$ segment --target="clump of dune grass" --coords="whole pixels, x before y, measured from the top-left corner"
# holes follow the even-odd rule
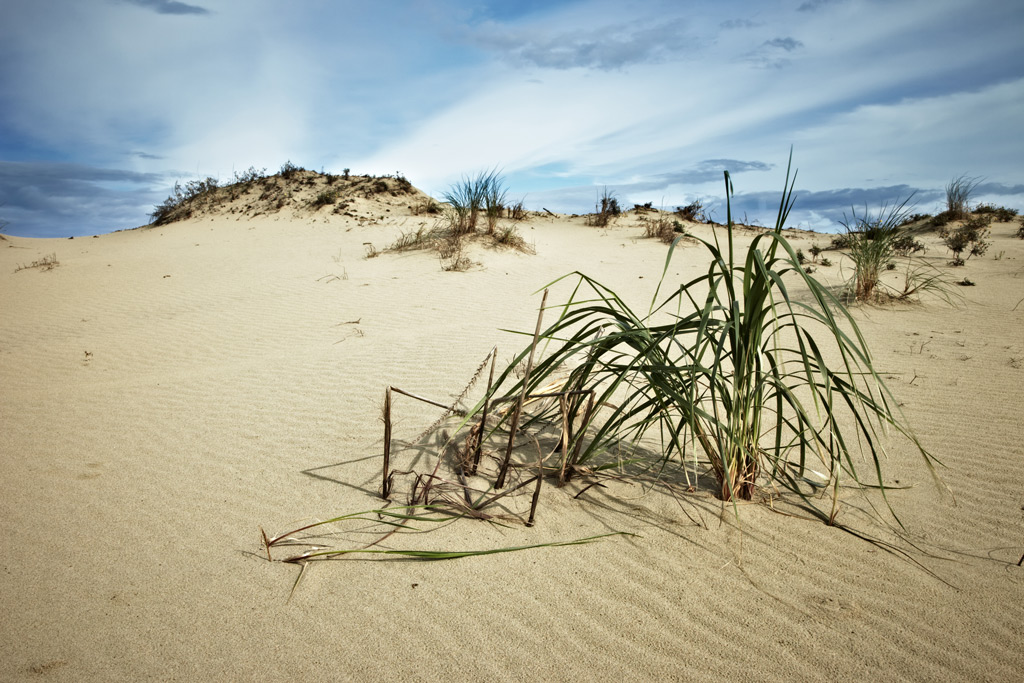
[[[452,233],[436,241],[437,251],[442,270],[446,272],[462,272],[470,269],[475,264],[467,255],[464,235]]]
[[[961,175],[953,179],[945,187],[946,201],[946,217],[950,220],[957,220],[966,219],[970,213],[969,200],[974,191],[981,182],[981,178],[972,178],[965,175]]]
[[[441,207],[433,198],[425,197],[413,204],[409,207],[412,215],[418,216],[424,214],[438,214],[442,211]]]
[[[511,248],[521,252],[531,254],[536,253],[535,247],[527,242],[515,225],[509,225],[497,229],[493,234],[494,241],[495,245],[502,247]]]
[[[486,210],[490,203],[504,197],[503,181],[496,170],[482,171],[472,177],[465,177],[444,193],[444,199],[449,205],[449,218],[452,230],[460,235],[476,231],[480,213]]]
[[[524,205],[524,200],[520,199],[506,207],[507,213],[507,217],[513,221],[518,222],[526,219],[527,216],[527,212]]]
[[[909,210],[907,206],[913,195],[901,201],[897,200],[892,204],[884,203],[875,215],[866,208],[860,216],[855,209],[851,209],[852,217],[845,216],[841,222],[846,231],[842,244],[848,250],[854,269],[849,286],[853,298],[859,301],[869,301],[875,298],[881,273],[892,265],[897,248],[903,249],[906,245],[902,242],[904,234],[900,227]]]
[[[504,180],[493,170],[486,182],[486,187],[482,194],[488,234],[494,234],[504,210],[507,199],[507,190],[504,185]]]
[[[617,197],[606,186],[596,200],[595,209],[594,213],[588,215],[585,220],[585,224],[589,226],[602,227],[606,227],[612,219],[621,214],[621,209]]]
[[[572,467],[582,467],[612,453],[639,452],[643,443],[658,443],[663,462],[692,460],[694,481],[705,466],[714,474],[722,501],[752,500],[761,492],[784,490],[796,495],[799,507],[833,525],[840,506],[840,485],[847,481],[880,489],[888,505],[882,470],[888,429],[908,439],[930,469],[934,461],[905,422],[895,399],[875,369],[865,339],[841,300],[804,270],[782,230],[793,203],[793,182],[788,171],[775,229],[757,235],[747,250],[734,246],[731,210],[732,181],[726,172],[727,224],[708,240],[695,238],[712,257],[706,274],[672,288],[667,277],[677,241],[669,251],[654,297],[644,311],[635,311],[614,291],[579,271],[551,283],[569,282],[571,292],[566,302],[549,307],[559,318],[538,335],[546,356],[521,379],[514,381],[513,368],[534,351],[532,346],[518,355],[496,382],[493,394],[507,397],[535,393],[554,383],[565,393],[593,393],[595,411],[582,400],[531,416],[532,422],[547,419],[566,425],[581,424],[561,452],[578,452]],[[791,295],[797,284],[806,292],[798,299]],[[831,491],[831,501],[821,504],[823,493]]]
[[[421,223],[416,230],[408,231],[402,231],[397,239],[385,249],[388,251],[395,251],[399,252],[417,250],[430,248],[436,246],[436,242],[443,237],[436,228],[428,228],[425,223]]]
[[[644,224],[644,236],[648,238],[655,238],[667,244],[671,244],[676,238],[687,234],[684,226],[677,220],[671,220],[665,215],[659,212],[654,218],[649,218],[645,216],[641,217],[641,220]]]
[[[702,200],[698,199],[685,206],[681,206],[676,208],[675,212],[682,220],[699,223],[705,223],[709,222]]]

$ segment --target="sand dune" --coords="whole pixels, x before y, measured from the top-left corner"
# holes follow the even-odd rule
[[[440,562],[347,560],[313,565],[288,599],[298,568],[262,558],[259,525],[274,534],[311,520],[377,507],[382,439],[379,404],[388,384],[446,401],[455,396],[494,344],[505,361],[524,341],[499,329],[533,330],[541,286],[573,269],[585,270],[633,301],[647,302],[664,263],[666,245],[646,238],[630,215],[605,229],[584,226],[582,219],[533,213],[518,228],[537,254],[473,245],[468,272],[443,272],[430,252],[388,253],[366,259],[366,242],[381,249],[427,220],[408,210],[416,195],[354,199],[348,214],[289,208],[256,216],[241,204],[166,225],[74,240],[7,239],[0,243],[0,451],[3,465],[0,679],[139,680],[292,678],[300,680],[464,679],[1021,680],[1024,666],[1024,464],[1021,425],[1024,391],[1024,246],[1011,224],[993,224],[991,252],[955,270],[934,234],[924,259],[974,282],[957,308],[939,302],[855,307],[855,315],[912,426],[941,463],[945,494],[906,444],[893,442],[886,476],[911,487],[890,494],[906,534],[872,523],[854,495],[844,521],[898,543],[914,562],[834,529],[745,504],[737,518],[706,490],[680,499],[624,482],[571,499],[576,490],[545,488],[535,528],[461,520],[410,540],[421,548],[489,548],[569,540],[616,530],[638,534],[589,544]],[[405,402],[396,407],[398,439],[410,439],[433,419],[431,411]],[[669,279],[690,277],[705,266],[703,250],[683,245],[672,264]],[[838,263],[817,273],[837,285],[845,277]],[[796,245],[827,244],[827,237],[793,233]],[[15,270],[53,253],[59,266]]]

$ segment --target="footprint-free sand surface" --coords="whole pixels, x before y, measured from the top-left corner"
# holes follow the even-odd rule
[[[163,226],[70,240],[7,238],[0,243],[0,680],[1024,680],[1024,403],[1024,241],[1013,237],[1017,224],[994,223],[990,251],[954,270],[934,233],[923,259],[976,286],[957,288],[964,301],[853,307],[879,368],[926,448],[942,463],[940,489],[910,444],[892,439],[884,473],[905,531],[871,521],[864,497],[850,490],[840,521],[897,545],[909,558],[834,528],[745,504],[735,514],[705,489],[678,497],[625,480],[575,496],[585,484],[544,488],[535,527],[465,520],[383,544],[442,550],[498,548],[576,539],[616,531],[632,532],[591,543],[430,563],[368,556],[311,564],[292,593],[299,566],[265,560],[259,527],[274,535],[313,520],[379,507],[383,389],[390,384],[444,402],[454,399],[494,344],[507,362],[525,341],[501,329],[532,331],[543,285],[578,268],[642,307],[650,300],[667,251],[626,216],[606,229],[585,227],[582,219],[531,213],[519,228],[537,254],[473,246],[468,272],[443,272],[435,255],[422,251],[365,256],[432,218],[411,215],[406,197],[359,201],[350,215],[291,209],[257,216],[222,211]],[[429,407],[395,401],[396,439],[411,439],[437,416]],[[708,264],[702,247],[683,243],[666,274],[671,283],[691,278]],[[815,274],[838,286],[849,272],[840,254],[829,252],[834,263]],[[826,245],[829,237],[794,232],[795,246]],[[509,500],[508,512],[524,519],[529,497]],[[18,269],[53,253],[58,267]],[[568,295],[565,286],[552,289],[553,302]]]

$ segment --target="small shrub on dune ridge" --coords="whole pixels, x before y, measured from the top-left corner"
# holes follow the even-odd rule
[[[702,223],[708,223],[708,218],[704,208],[702,200],[698,199],[688,205],[676,208],[675,212],[681,219],[689,222]]]
[[[280,167],[280,176],[286,180],[291,179],[301,172],[305,170],[305,169],[294,164],[288,160]]]
[[[192,215],[196,204],[202,199],[211,197],[215,194],[219,184],[215,178],[208,177],[204,180],[196,180],[187,182],[184,186],[176,182],[170,195],[163,203],[155,207],[151,214],[152,224],[158,226],[186,218]]]
[[[991,217],[984,215],[973,217],[961,225],[952,229],[944,227],[938,232],[946,247],[955,255],[951,265],[962,267],[971,256],[981,256],[986,252],[991,243],[987,238],[990,232],[988,226],[991,221]],[[962,256],[966,250],[967,258]]]
[[[975,215],[989,215],[997,222],[1011,222],[1019,212],[1015,209],[1004,207],[997,207],[991,204],[983,204],[976,207],[972,213]]]

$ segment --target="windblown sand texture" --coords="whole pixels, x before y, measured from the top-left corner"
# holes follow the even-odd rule
[[[382,446],[381,400],[388,384],[444,401],[454,398],[494,344],[506,362],[527,340],[499,330],[533,331],[541,286],[576,268],[596,277],[641,309],[647,305],[663,266],[667,246],[643,236],[633,215],[605,229],[585,227],[582,219],[533,213],[519,228],[537,255],[472,246],[469,272],[442,272],[435,254],[419,251],[366,257],[368,242],[379,250],[432,217],[410,215],[414,195],[354,199],[347,213],[289,207],[255,216],[241,204],[171,224],[75,240],[0,240],[0,459],[1,469],[0,680],[1022,680],[1024,673],[1024,453],[1024,245],[1009,222],[993,224],[991,250],[956,270],[933,233],[924,259],[973,282],[956,308],[940,302],[854,307],[877,363],[924,443],[944,465],[938,473],[953,495],[937,487],[909,444],[893,440],[885,477],[906,487],[889,495],[906,528],[904,537],[869,521],[862,498],[852,493],[840,520],[905,548],[920,565],[838,530],[746,504],[736,516],[705,490],[679,498],[623,481],[573,497],[583,485],[544,489],[535,528],[464,520],[400,542],[425,549],[477,549],[570,540],[616,530],[635,533],[594,543],[440,562],[350,559],[311,565],[289,599],[299,568],[264,558],[258,527],[274,533],[314,520],[377,507]],[[431,409],[396,400],[396,437],[409,440],[433,420]],[[669,283],[692,277],[707,266],[704,249],[682,244],[668,272]],[[835,263],[816,275],[838,286],[849,272],[838,253],[826,252]],[[827,245],[829,237],[794,232],[795,246]],[[17,269],[54,253],[58,267]]]

